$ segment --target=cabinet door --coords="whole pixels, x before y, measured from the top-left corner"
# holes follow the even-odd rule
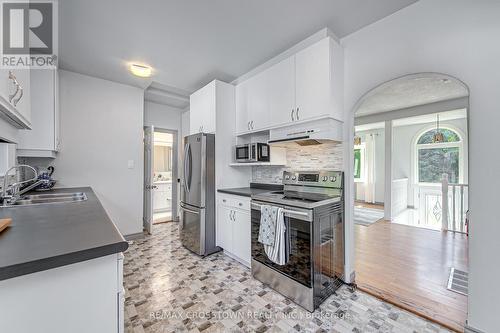
[[[14,106],[23,117],[29,122],[31,122],[31,109],[30,86],[30,69],[21,69],[17,70],[12,70],[17,79],[18,82],[22,88],[22,96],[20,92],[14,99],[13,102],[13,105],[16,100],[17,104]]]
[[[298,111],[298,119],[303,120],[324,115],[328,115],[330,111],[331,86],[330,81],[330,39],[326,38],[299,52],[295,56],[296,84],[296,114]]]
[[[216,117],[215,113],[216,111],[216,81],[213,81],[190,96],[190,134],[193,134],[201,132],[208,133],[215,133]]]
[[[57,144],[58,118],[56,114],[57,100],[56,90],[57,72],[54,70],[40,69],[33,69],[31,72],[31,86],[32,116],[31,115],[32,130],[28,131],[20,131],[18,149],[35,150],[57,151]]]
[[[268,78],[267,71],[260,73],[248,80],[248,119],[250,122],[250,130],[257,130],[265,128],[269,126],[270,115],[269,104],[269,93],[267,88]]]
[[[237,85],[235,89],[236,113],[236,127],[237,133],[246,132],[250,130],[249,123],[249,89],[248,90],[249,83],[249,79]]]
[[[271,116],[271,125],[275,126],[292,122],[292,112],[295,108],[295,58],[293,56],[284,60],[268,69],[267,78],[268,76],[267,89],[269,96],[269,108]]]
[[[12,91],[10,91],[14,88],[10,86],[12,86],[12,82],[9,78],[9,70],[7,69],[1,68],[0,71],[0,96],[7,101],[8,101],[8,97],[11,92],[12,94]]]
[[[232,246],[233,242],[232,235],[233,222],[232,220],[233,210],[221,204],[218,204],[217,211],[217,219],[216,223],[217,237],[217,245],[227,251],[232,252]]]
[[[235,210],[235,220],[233,223],[232,235],[233,237],[233,249],[232,253],[241,259],[250,264],[251,258],[251,216],[249,211],[239,210]]]

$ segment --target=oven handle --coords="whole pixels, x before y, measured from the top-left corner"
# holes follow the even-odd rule
[[[283,208],[283,213],[287,214],[291,214],[295,215],[302,216],[306,217],[308,221],[311,219],[311,213],[287,209],[279,206],[275,206],[278,207]],[[261,211],[262,205],[252,202],[251,204],[251,208],[254,209]]]

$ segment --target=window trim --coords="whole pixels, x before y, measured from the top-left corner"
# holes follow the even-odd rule
[[[447,129],[457,133],[460,141],[454,142],[419,144],[418,143],[420,137],[430,130],[435,129],[435,124],[431,124],[418,131],[412,141],[412,179],[414,184],[418,186],[441,186],[441,183],[419,182],[418,154],[420,149],[447,148],[457,147],[459,150],[459,183],[464,183],[464,177],[466,172],[467,172],[465,163],[466,147],[464,140],[466,137],[462,131],[453,125],[443,124],[439,127],[442,129]]]

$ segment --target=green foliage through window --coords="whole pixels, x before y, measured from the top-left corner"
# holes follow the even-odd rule
[[[448,179],[449,183],[459,183],[459,147],[449,147],[447,148],[420,148],[418,151],[418,166],[419,182],[424,183],[440,183],[442,180],[442,176],[444,173],[448,174]]]
[[[439,131],[439,132],[443,134],[444,140],[444,142],[450,143],[451,142],[459,142],[460,138],[457,133],[451,130],[442,128]],[[438,130],[436,129],[431,129],[420,136],[419,140],[418,140],[417,144],[430,144],[434,143],[434,136],[437,132]]]
[[[354,178],[356,179],[360,179],[361,177],[361,149],[354,149]]]

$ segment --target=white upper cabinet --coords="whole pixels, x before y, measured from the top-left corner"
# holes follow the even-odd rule
[[[59,148],[59,123],[58,90],[58,74],[56,69],[31,69],[31,100],[32,110],[31,115],[32,129],[19,131],[18,156],[33,157],[54,157]]]
[[[21,88],[22,88],[14,98],[12,102],[20,114],[29,122],[31,122],[31,100],[30,96],[31,94],[31,90],[30,69],[20,69],[18,70],[13,70],[13,72]]]
[[[295,57],[292,56],[284,60],[268,69],[268,85],[267,89],[269,96],[269,109],[271,116],[271,126],[289,123],[292,119],[292,114],[295,107]]]
[[[331,111],[330,106],[331,93],[330,74],[330,39],[325,39],[297,53],[295,57],[296,81],[296,97],[295,120],[302,120],[322,116],[328,116]]]
[[[30,69],[26,68],[27,69],[0,69],[0,112],[4,114],[2,118],[18,129],[27,129],[31,128],[31,112],[30,89]]]
[[[214,133],[216,125],[216,81],[212,81],[207,85],[190,95],[190,134],[201,133],[199,132],[210,133]]]
[[[236,112],[236,130],[238,133],[245,132],[250,130],[250,124],[249,117],[250,119],[249,110],[249,106],[250,90],[249,86],[251,85],[251,80],[248,80],[236,86],[235,90]]]
[[[217,80],[214,80],[202,88],[190,95],[190,124],[189,128],[190,134],[202,133],[216,133],[216,116],[218,109],[231,107],[234,111],[234,86]]]
[[[304,49],[237,85],[236,90],[237,101],[236,105],[238,133],[251,132],[286,125],[294,122],[328,117],[343,121],[343,51],[340,45],[329,36]]]

